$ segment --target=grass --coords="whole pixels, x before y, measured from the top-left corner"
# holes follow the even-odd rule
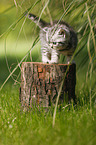
[[[33,145],[38,144],[42,145],[43,144],[47,144],[58,145],[58,144],[62,145],[66,144],[75,145],[95,145],[96,141],[96,103],[92,108],[92,114],[90,114],[90,109],[89,104],[81,104],[83,105],[78,104],[74,109],[74,107],[70,107],[62,108],[60,112],[59,108],[57,111],[56,118],[56,122],[54,128],[52,126],[53,112],[52,108],[46,113],[43,109],[39,112],[36,108],[31,111],[27,112],[22,112],[21,110],[21,106],[19,100],[19,86],[15,86],[13,85],[7,84],[5,88],[3,88],[3,89],[0,96],[0,117],[1,115],[0,124],[0,145],[4,145],[8,144],[8,145],[12,144],[16,145],[20,144],[21,145],[25,145],[30,144],[28,145],[35,144]]]

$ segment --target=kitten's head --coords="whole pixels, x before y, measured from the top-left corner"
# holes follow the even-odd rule
[[[49,45],[52,49],[62,50],[66,49],[67,45],[68,47],[68,43],[70,40],[70,32],[67,26],[65,25],[59,25],[57,26],[56,24],[55,26],[48,28],[46,32],[46,39]]]

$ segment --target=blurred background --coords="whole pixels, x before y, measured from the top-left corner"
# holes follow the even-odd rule
[[[77,70],[77,84],[76,89],[77,87],[77,93],[79,93],[79,90],[86,87],[89,88],[89,92],[87,93],[90,93],[90,89],[91,87],[91,93],[96,94],[96,78],[96,64],[96,0],[54,0],[56,1],[50,0],[37,0],[39,1],[33,0],[4,0],[2,1],[0,0],[0,87],[6,81],[7,85],[8,83],[15,84],[20,84],[20,72],[21,62],[24,61],[41,61],[40,47],[40,43],[36,41],[35,46],[31,52],[31,49],[35,41],[39,34],[39,28],[30,20],[24,17],[24,12],[27,10],[32,13],[36,15],[41,17],[44,20],[51,23],[52,21],[56,20],[60,20],[61,18],[72,26],[77,33],[78,37],[78,44],[76,52],[74,59],[76,63]],[[61,56],[61,63],[64,63],[64,58],[65,57]],[[12,74],[11,78],[9,75]],[[8,78],[8,81],[5,80]]]

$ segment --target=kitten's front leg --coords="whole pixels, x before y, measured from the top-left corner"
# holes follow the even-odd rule
[[[50,60],[51,55],[47,50],[46,48],[41,48],[42,61],[44,63],[50,63],[50,62],[51,58]]]
[[[45,48],[41,48],[42,60],[43,63],[47,63],[52,64],[60,62],[59,61],[59,52],[58,54],[57,50],[53,49],[51,51],[47,51],[49,50]]]
[[[58,63],[59,61],[59,54],[56,49],[52,49],[51,54],[51,59],[50,63]]]

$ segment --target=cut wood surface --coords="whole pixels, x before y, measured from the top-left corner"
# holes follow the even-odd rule
[[[69,67],[67,74],[65,77],[66,72],[68,65],[64,64],[46,64],[38,62],[23,62],[21,68],[21,84],[20,99],[22,106],[26,108],[26,107],[39,106],[47,107],[56,102],[56,97],[57,97],[60,85],[64,77],[65,76],[64,84],[63,84],[61,93],[59,101],[61,104],[64,100],[64,97],[68,97],[69,101],[72,97],[75,101],[75,93],[76,75],[76,66],[75,64],[71,64]]]

